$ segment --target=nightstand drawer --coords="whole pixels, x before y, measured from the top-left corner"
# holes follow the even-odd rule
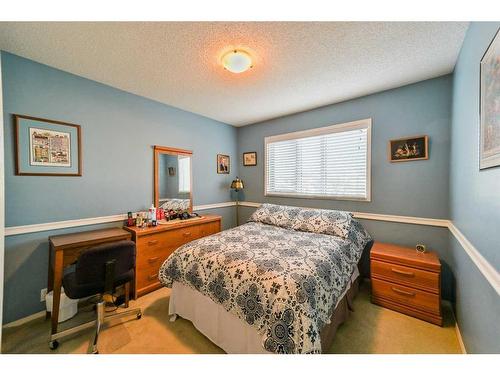
[[[381,280],[372,277],[372,293],[375,298],[381,298],[391,300],[404,305],[420,310],[435,314],[440,314],[440,298],[438,294],[431,293],[420,290]]]
[[[392,281],[406,286],[423,289],[430,292],[438,294],[440,286],[439,273],[431,272],[418,269],[390,263],[388,263],[376,260],[371,260],[371,270],[372,276],[381,279],[388,281]]]

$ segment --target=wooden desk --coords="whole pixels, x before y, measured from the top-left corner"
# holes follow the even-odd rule
[[[53,305],[51,317],[51,334],[57,333],[61,290],[64,267],[74,263],[82,252],[89,248],[105,243],[123,240],[131,240],[131,233],[119,228],[112,228],[108,229],[82,232],[64,235],[52,236],[49,237],[49,258],[48,281],[47,292],[54,291],[53,300]],[[51,314],[47,312],[47,318]]]

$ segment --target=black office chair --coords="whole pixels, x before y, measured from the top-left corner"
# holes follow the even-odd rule
[[[51,336],[50,349],[56,349],[59,345],[57,339],[70,335],[95,325],[95,336],[91,349],[91,353],[98,354],[97,342],[100,331],[105,323],[113,319],[133,315],[140,319],[142,314],[140,309],[134,309],[105,316],[103,295],[108,294],[113,294],[115,288],[121,285],[126,285],[125,307],[128,307],[129,283],[134,280],[134,272],[136,256],[136,250],[135,243],[131,241],[118,241],[97,246],[83,252],[76,261],[75,271],[67,274],[63,278],[63,285],[65,293],[69,298],[78,299],[98,295],[99,299],[96,305],[97,316],[95,320],[57,333]]]

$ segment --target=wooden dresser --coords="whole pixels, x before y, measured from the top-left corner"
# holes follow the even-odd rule
[[[135,298],[148,293],[160,287],[160,283],[158,279],[159,268],[172,252],[182,245],[193,240],[219,232],[221,229],[221,216],[207,215],[199,218],[195,218],[186,220],[169,222],[170,223],[142,229],[135,227],[123,227],[132,233],[132,240],[136,242],[136,273],[134,293]]]
[[[438,257],[434,252],[418,253],[415,249],[388,244],[375,242],[371,250],[370,257],[372,296],[372,302],[385,307],[442,326],[441,299],[441,290],[440,286],[441,272],[441,265]]]

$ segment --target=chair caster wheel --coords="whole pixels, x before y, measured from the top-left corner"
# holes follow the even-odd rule
[[[138,320],[142,318],[142,313],[138,313],[137,316],[137,318]]]
[[[96,350],[91,353],[93,354],[99,354],[98,350]]]
[[[52,350],[54,350],[58,348],[59,344],[60,343],[56,340],[54,340],[49,342],[49,348]]]

